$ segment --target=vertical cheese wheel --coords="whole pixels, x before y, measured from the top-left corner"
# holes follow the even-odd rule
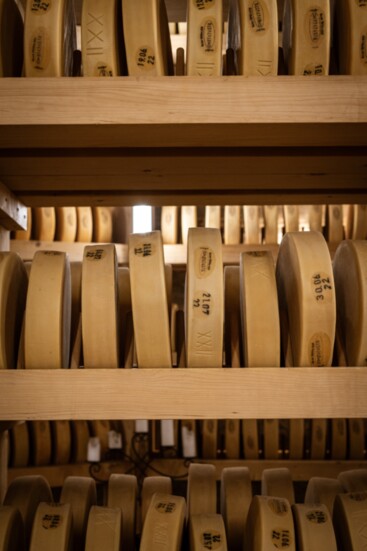
[[[93,235],[93,216],[91,207],[76,207],[77,217],[77,225],[76,242],[91,242]]]
[[[229,207],[228,205],[224,207],[224,244],[229,245],[235,245],[240,244],[241,240],[241,226],[240,215],[241,211],[240,206],[230,205]]]
[[[79,420],[81,421],[71,421],[72,445],[72,463],[83,463],[87,461],[87,452],[89,437],[89,430],[87,421]]]
[[[0,551],[25,551],[25,546],[24,527],[21,515],[19,511],[16,508],[8,506],[0,506]]]
[[[169,495],[160,493],[156,493],[152,498],[147,512],[143,529],[139,551],[161,551],[163,548],[171,551],[180,551],[182,543],[182,538],[185,515],[185,499],[182,497]]]
[[[172,481],[170,477],[164,476],[153,476],[149,477],[145,477],[143,481],[142,491],[141,498],[141,508],[142,524],[144,527],[145,518],[153,496],[156,493],[171,495],[172,493]]]
[[[335,335],[336,313],[334,282],[330,256],[327,245],[322,235],[318,232],[299,232],[285,234],[279,250],[276,272],[280,310],[288,310],[289,327],[294,365],[302,367],[307,366],[312,367],[331,366]]]
[[[102,0],[84,0],[82,6],[81,31],[82,54],[83,66],[83,75],[91,77],[114,77],[120,75],[119,42],[120,35],[119,30],[121,23],[121,4],[116,0],[105,2]]]
[[[340,244],[335,254],[333,264],[337,302],[337,313],[338,325],[342,338],[348,366],[367,366],[367,241],[355,241],[347,240]]]
[[[182,242],[185,246],[187,244],[188,234],[188,229],[197,227],[197,206],[181,206],[181,228]]]
[[[206,206],[205,209],[205,227],[208,228],[212,228],[221,229],[221,207],[219,206]]]
[[[202,439],[202,451],[201,455],[203,459],[215,459],[217,455],[218,441],[218,420],[204,420],[202,423],[201,433]]]
[[[360,460],[365,459],[365,442],[364,419],[348,419],[348,432],[349,454],[349,459]]]
[[[186,73],[190,76],[220,76],[222,73],[222,43],[223,9],[222,2],[217,0],[191,0],[187,2],[187,33],[186,56]]]
[[[56,225],[56,216],[55,209],[50,207],[44,207],[42,208],[34,208],[32,212],[33,231],[34,238],[35,240],[44,241],[53,241],[55,237]]]
[[[63,420],[65,421],[52,421],[51,424],[52,437],[53,449],[53,463],[56,465],[64,465],[69,463],[71,454],[71,430],[69,421]]]
[[[111,243],[113,238],[113,234],[112,215],[111,210],[107,207],[93,207],[93,240],[97,243]]]
[[[164,268],[165,276],[166,293],[167,297],[167,304],[168,308],[169,316],[171,319],[172,307],[172,303],[173,281],[173,269],[171,264],[165,264]]]
[[[283,208],[284,222],[285,228],[285,232],[299,232],[299,207],[295,205],[285,205]]]
[[[89,514],[86,539],[85,551],[99,551],[103,549],[105,551],[121,551],[121,534],[122,518],[121,511],[118,507],[113,509],[106,507],[92,506]]]
[[[221,511],[223,518],[227,537],[228,547],[231,551],[242,551],[243,547],[244,534],[248,512],[252,498],[252,489],[249,469],[246,467],[227,467],[222,470],[220,495]]]
[[[264,455],[265,459],[279,459],[280,440],[279,421],[274,419],[264,419]]]
[[[17,254],[12,252],[0,252],[0,317],[1,321],[0,326],[0,369],[7,369],[16,367],[26,299],[28,280],[26,271],[23,262]]]
[[[343,222],[342,205],[327,205],[326,226],[326,231],[327,241],[330,243],[340,243],[343,239],[344,235]]]
[[[178,206],[163,206],[161,212],[161,225],[162,239],[164,244],[178,244]]]
[[[135,545],[137,494],[137,480],[135,475],[113,474],[109,477],[107,506],[111,508],[120,508],[122,515],[122,542],[123,548],[127,551],[134,551]]]
[[[227,551],[227,543],[226,532],[222,516],[218,514],[209,514],[205,515],[196,515],[191,518],[190,527],[190,551],[205,551],[208,549],[214,549],[218,551]]]
[[[187,490],[187,519],[191,520],[192,516],[197,515],[215,514],[216,512],[217,501],[216,488],[216,470],[213,464],[205,464],[191,463],[189,467]]]
[[[339,493],[343,493],[343,488],[340,482],[336,479],[319,477],[312,477],[309,481],[307,487],[305,497],[305,504],[324,504],[328,509],[331,515],[333,514],[333,510],[335,498]]]
[[[226,365],[233,367],[241,367],[241,318],[239,298],[240,296],[240,275],[238,266],[225,266],[224,270],[225,306],[225,311],[224,315],[225,323],[225,345]]]
[[[26,77],[43,77],[72,76],[73,53],[76,48],[76,28],[73,2],[69,0],[60,0],[56,2],[41,2],[37,0],[26,2],[24,30],[24,68]]]
[[[110,422],[107,420],[96,420],[92,421],[89,421],[89,429],[91,437],[97,437],[99,440],[101,448],[101,452],[102,458],[108,453],[108,433],[110,429]]]
[[[366,536],[365,536],[367,512],[367,492],[340,494],[336,497],[334,506],[333,519],[334,527],[339,551],[363,551],[366,547]]]
[[[239,459],[240,455],[240,425],[241,421],[237,419],[230,419],[225,421],[225,442],[224,446],[225,450],[225,457],[228,459]]]
[[[365,0],[340,0],[336,4],[337,21],[339,32],[338,40],[339,40],[338,48],[339,54],[339,70],[340,74],[363,75],[367,75],[367,53],[366,49],[367,33],[367,5]]]
[[[313,460],[320,460],[325,458],[326,451],[327,435],[327,419],[312,419],[311,424],[311,449],[310,458]]]
[[[71,282],[71,329],[70,333],[71,337],[71,345],[74,345],[78,330],[80,320],[81,312],[81,288],[82,266],[82,262],[70,262]]]
[[[24,467],[28,466],[29,461],[30,457],[30,441],[28,429],[28,426],[26,422],[21,422],[13,426],[9,432],[11,455],[11,466],[14,468]]]
[[[247,244],[261,244],[260,218],[259,217],[259,206],[243,206],[244,220],[244,242]]]
[[[242,253],[240,259],[240,283],[242,327],[245,367],[280,367],[280,333],[277,292],[273,258],[270,252],[266,251]],[[264,347],[264,334],[267,342]]]
[[[77,227],[77,222],[76,207],[56,207],[56,230],[55,239],[59,241],[70,242],[74,242],[76,237]]]
[[[32,210],[29,206],[27,209],[27,229],[25,230],[19,230],[14,232],[14,239],[19,240],[25,240],[27,241],[31,239],[32,229]],[[9,0],[5,0],[6,2]],[[13,2],[13,0],[10,1]]]
[[[25,366],[29,369],[65,368],[69,366],[71,312],[71,281],[69,261],[66,253],[51,251],[39,251],[34,254],[29,280],[25,317]]]
[[[289,436],[289,459],[294,460],[298,460],[303,459],[304,451],[304,431],[305,433],[304,420],[302,419],[291,419],[289,422],[290,431]]]
[[[256,419],[252,419],[250,420],[242,420],[242,431],[243,447],[243,451],[245,459],[259,459],[259,443],[258,428],[258,424]]]
[[[118,267],[117,277],[118,275],[118,285],[119,307],[118,311],[120,331],[120,349],[122,358],[125,358],[125,347],[128,328],[128,318],[131,314],[132,307],[131,300],[131,296],[130,275],[129,268],[125,267]]]
[[[119,368],[118,314],[117,260],[115,246],[111,245],[102,245],[86,246],[84,250],[82,274],[82,323],[84,366],[88,368]]]
[[[337,546],[333,527],[332,518],[328,510],[325,505],[311,505],[297,504],[292,506],[293,513],[295,521],[298,549],[300,551],[309,551],[325,549],[332,551],[337,551]]]
[[[50,487],[48,483],[44,477],[37,475],[19,477],[12,481],[7,490],[3,505],[12,507],[19,510],[23,521],[26,545],[27,550],[29,545],[34,518],[39,504],[45,501],[52,501],[52,495]]]
[[[186,318],[186,350],[188,367],[222,367],[223,351],[224,293],[223,278],[222,245],[220,231],[216,229],[200,228],[191,228],[189,231],[187,261],[187,281],[185,314]]]
[[[285,499],[262,496],[255,496],[252,501],[247,518],[244,543],[246,547],[246,551],[267,551],[271,549],[285,549],[292,551],[296,551],[296,544],[293,520],[290,503]]]
[[[129,238],[129,263],[131,278],[131,295],[133,312],[134,334],[138,365],[142,368],[151,367],[172,367],[169,319],[165,278],[164,257],[162,240],[160,232],[156,231],[144,234],[132,234]],[[145,284],[149,280],[149,285]]]
[[[272,496],[286,499],[291,505],[296,502],[295,501],[294,489],[291,474],[288,468],[272,468],[268,469],[264,469],[262,473],[261,486],[261,494],[265,496]]]
[[[265,231],[265,240],[264,240],[266,244],[274,244],[278,243],[278,234],[279,214],[278,205],[273,205],[271,206],[264,206]]]
[[[367,205],[349,205],[347,211],[347,228],[346,233],[348,238],[355,240],[362,240],[366,238],[367,232]]]
[[[23,63],[23,20],[16,0],[0,0],[0,26],[1,30],[0,41],[0,77],[17,77],[21,76]]]
[[[345,419],[333,419],[331,423],[331,458],[337,460],[341,460],[346,459],[347,451],[347,423]]]
[[[196,420],[181,420],[181,432],[182,448],[183,458],[193,458],[198,456],[197,448],[197,439]]]
[[[311,205],[307,207],[307,215],[309,226],[310,231],[315,231],[322,232],[322,205]]]
[[[342,486],[345,492],[354,492],[367,491],[367,468],[363,469],[355,469],[341,472],[338,476],[338,480]]]
[[[143,2],[137,2],[134,0],[122,0],[123,24],[126,52],[128,72],[129,76],[160,76],[173,74],[173,63],[167,16],[164,0],[150,0]]]
[[[30,433],[31,449],[32,463],[36,466],[43,466],[51,464],[52,454],[51,425],[49,421],[34,421],[29,424]]]
[[[60,502],[70,504],[73,518],[73,547],[75,550],[84,549],[87,527],[89,513],[92,506],[97,504],[96,486],[95,481],[91,478],[87,477],[69,476],[64,481],[60,498]]]

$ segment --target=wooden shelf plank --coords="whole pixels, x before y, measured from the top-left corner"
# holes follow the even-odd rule
[[[82,370],[1,370],[0,375],[0,420],[77,419],[170,419],[291,418],[342,418],[367,417],[367,368],[303,368],[281,369],[264,368],[248,369],[199,369],[132,369],[128,370],[108,369]]]

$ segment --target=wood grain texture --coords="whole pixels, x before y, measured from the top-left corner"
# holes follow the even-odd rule
[[[0,226],[8,230],[27,230],[27,209],[17,197],[7,189],[7,187],[0,182]]]

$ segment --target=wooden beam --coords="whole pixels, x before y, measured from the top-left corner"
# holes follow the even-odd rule
[[[25,230],[27,227],[27,208],[5,185],[0,182],[0,226],[7,230]]]

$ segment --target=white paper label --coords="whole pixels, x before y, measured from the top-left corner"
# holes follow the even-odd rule
[[[100,441],[98,437],[90,437],[88,442],[87,457],[87,461],[90,462],[99,462],[101,459],[101,448]]]
[[[182,426],[182,439],[183,457],[188,458],[192,458],[197,456],[196,441],[195,435],[195,431],[189,430],[187,426]]]
[[[108,445],[109,449],[122,449],[122,434],[116,431],[112,430],[108,432]]]
[[[172,420],[162,420],[161,423],[161,445],[164,447],[172,447],[175,445],[174,430],[174,421]]]
[[[135,432],[138,433],[148,433],[149,431],[149,424],[148,420],[136,420],[135,423]]]

